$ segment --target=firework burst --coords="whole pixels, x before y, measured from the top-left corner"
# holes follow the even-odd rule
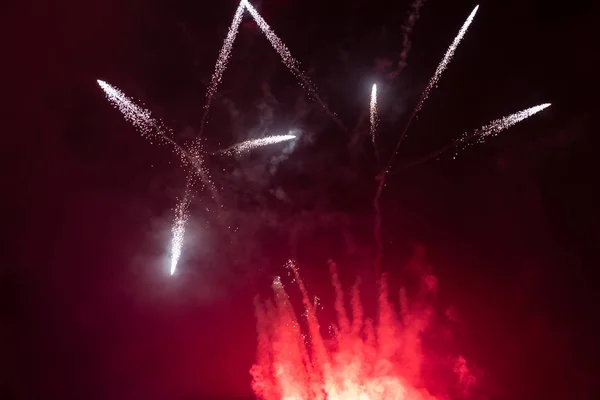
[[[189,216],[188,209],[191,197],[190,188],[193,183],[194,182],[189,178],[182,201],[177,204],[175,211],[175,218],[171,229],[172,235],[170,270],[172,276],[175,272],[182,252],[185,236],[186,226]]]

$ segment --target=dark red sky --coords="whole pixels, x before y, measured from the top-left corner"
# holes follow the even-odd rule
[[[2,157],[9,167],[4,175],[4,238],[9,256],[2,269],[2,338],[0,397],[9,399],[34,398],[162,399],[239,398],[251,396],[248,371],[254,356],[254,330],[251,297],[271,279],[269,274],[252,267],[249,282],[236,282],[229,258],[232,248],[221,259],[204,248],[182,267],[189,279],[174,283],[159,273],[173,196],[184,178],[165,150],[148,145],[106,103],[94,82],[100,77],[133,93],[178,130],[197,126],[206,83],[236,2],[118,2],[65,2],[58,3],[34,1],[3,6],[2,32],[5,87]],[[440,278],[440,302],[456,305],[464,319],[457,337],[459,350],[487,371],[499,399],[587,399],[597,395],[596,290],[598,227],[593,117],[590,101],[595,70],[594,17],[589,7],[534,1],[483,1],[474,25],[411,134],[402,157],[419,156],[496,117],[542,102],[553,102],[553,108],[453,162],[447,159],[408,170],[397,169],[391,176],[384,201],[384,234],[393,243],[386,251],[386,268],[391,271],[405,258],[410,241],[423,241]],[[394,57],[400,37],[398,27],[407,9],[406,2],[390,5],[383,1],[306,2],[264,0],[264,15],[301,61],[314,67],[314,78],[330,103],[351,126],[361,106],[361,77],[372,76],[375,57]],[[297,198],[325,198],[355,221],[358,231],[371,223],[369,165],[351,188],[332,186],[338,177],[334,163],[344,163],[345,137],[335,132],[298,151],[277,179]],[[429,0],[415,29],[408,68],[395,84],[395,99],[404,113],[424,85],[473,3]],[[247,113],[260,93],[257,81],[268,78],[282,105],[282,120],[291,120],[293,100],[300,92],[257,31],[246,25],[222,88]],[[306,242],[306,274],[318,282],[321,263],[335,239],[326,244]],[[268,232],[251,238],[273,264],[289,255],[275,251]],[[347,276],[369,268],[347,262]],[[396,137],[389,119],[384,144]],[[350,58],[341,70],[338,56],[345,52]],[[214,131],[207,138],[214,143],[219,139]],[[314,282],[315,291],[329,288]],[[364,247],[372,246],[367,234]]]

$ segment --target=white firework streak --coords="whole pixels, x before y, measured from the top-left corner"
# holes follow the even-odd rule
[[[474,142],[470,142],[473,138],[475,143],[483,143],[489,138],[497,135],[501,132],[551,106],[551,103],[546,103],[529,108],[512,114],[505,117],[494,120],[480,128],[471,134],[466,133],[453,144],[456,145],[463,145],[457,150],[456,154]]]
[[[417,114],[421,109],[425,101],[428,97],[431,91],[437,84],[442,74],[448,66],[456,50],[474,19],[476,12],[478,11],[479,5],[477,5],[472,11],[464,23],[448,49],[422,94],[417,105],[411,114],[407,123],[399,139],[391,156],[389,164],[386,168],[386,173],[388,169],[390,169],[394,158],[401,144],[406,136],[412,121]]]
[[[288,48],[267,23],[253,6],[246,0],[241,0],[245,7],[250,13],[261,30],[282,59],[282,61],[286,66],[299,81],[302,87],[309,92],[309,95],[315,99],[323,108],[334,121],[339,126],[344,130],[347,130],[341,122],[320,97],[316,89],[310,80],[302,71],[299,63],[292,55]]]
[[[139,130],[143,137],[147,139],[153,144],[155,140],[173,146],[176,153],[180,158],[184,165],[191,164],[198,168],[197,164],[191,155],[164,132],[173,133],[159,121],[153,118],[150,111],[135,104],[133,100],[124,94],[124,92],[102,80],[96,80],[105,93],[110,103],[122,113],[126,120]]]
[[[386,178],[392,166],[393,161],[407,133],[412,121],[422,107],[430,92],[439,80],[443,72],[447,67],[453,56],[456,49],[466,33],[474,18],[479,6],[477,5],[470,14],[464,23],[448,49],[423,93],[417,105],[411,114],[397,143],[390,157],[388,164],[384,166],[380,173],[376,178],[378,182],[376,193],[374,197],[373,205],[375,210],[375,216],[374,231],[377,244],[377,254],[375,262],[375,266],[376,274],[379,274],[379,269],[382,256],[383,245],[381,239],[381,224],[382,220],[381,216],[380,203],[381,196],[386,183]]]
[[[237,8],[222,47],[219,53],[213,74],[206,95],[206,103],[204,107],[204,113],[201,124],[200,132],[199,136],[201,136],[203,131],[204,125],[208,116],[213,97],[217,90],[218,86],[221,81],[224,72],[227,67],[234,41],[237,35],[242,18],[245,6],[243,0],[239,4]]]
[[[418,113],[433,87],[437,84],[442,74],[448,66],[456,50],[474,19],[475,15],[478,11],[479,5],[477,5],[472,11],[464,23],[448,49],[423,93],[414,113]]]
[[[372,88],[371,94],[370,109],[370,124],[371,136],[374,147],[375,145],[375,137],[377,125],[377,86],[375,83]]]
[[[243,152],[251,150],[255,148],[269,145],[283,142],[295,139],[297,137],[294,135],[274,135],[266,137],[257,139],[249,140],[239,143],[227,149],[220,151],[220,153],[230,154],[239,154]]]
[[[468,146],[478,143],[482,143],[488,138],[495,136],[501,132],[545,109],[551,106],[550,102],[541,105],[535,106],[512,114],[492,121],[471,133],[464,133],[461,137],[450,144],[422,158],[405,165],[405,167],[411,167],[420,164],[437,157],[452,148],[457,148],[453,157],[455,159],[459,152],[463,150]]]
[[[171,257],[170,274],[173,275],[176,269],[179,259],[181,255],[184,241],[187,221],[189,216],[188,209],[191,197],[190,188],[193,183],[193,179],[188,179],[188,181],[183,199],[177,205],[175,209],[176,213],[172,228],[171,229],[173,237],[172,238]]]

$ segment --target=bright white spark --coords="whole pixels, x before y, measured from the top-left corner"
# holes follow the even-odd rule
[[[377,125],[377,86],[375,83],[372,88],[370,106],[370,120],[371,136],[374,147],[375,145],[375,137]]]
[[[309,95],[320,104],[327,113],[334,121],[339,126],[344,130],[347,130],[339,119],[329,108],[323,100],[319,96],[315,87],[307,76],[302,71],[299,63],[292,55],[288,48],[267,23],[253,6],[246,0],[240,0],[252,16],[257,24],[278,54],[280,55],[284,64],[300,82],[301,86],[308,91]]]
[[[472,11],[464,23],[446,52],[443,58],[423,93],[414,113],[418,113],[433,87],[437,84],[442,74],[449,64],[456,50],[474,19],[475,15],[478,11],[479,5],[477,5]]]
[[[517,112],[505,117],[498,119],[492,121],[471,134],[466,133],[457,141],[463,145],[456,152],[462,150],[473,142],[467,143],[472,139],[477,143],[483,143],[487,139],[494,136],[520,122],[549,107],[552,103],[547,103],[536,106]]]
[[[156,141],[173,146],[176,153],[180,158],[184,165],[190,164],[195,165],[193,158],[184,149],[168,136],[166,132],[173,133],[159,121],[153,118],[150,111],[135,104],[133,100],[125,95],[122,91],[102,80],[97,80],[99,85],[105,93],[110,103],[122,113],[126,120],[133,124],[139,130],[142,135],[152,143]]]
[[[173,275],[176,269],[179,259],[181,255],[184,241],[186,225],[189,216],[188,211],[189,202],[191,197],[190,188],[192,180],[188,180],[188,184],[183,199],[177,205],[175,210],[176,212],[175,219],[171,228],[172,234],[171,264],[170,269],[170,274]]]
[[[269,145],[291,140],[295,139],[297,137],[294,135],[275,135],[258,139],[250,140],[239,143],[221,152],[228,154],[239,154],[243,152],[251,150],[255,148]]]
[[[150,111],[137,105],[120,90],[101,80],[97,80],[98,84],[102,88],[111,104],[120,110],[124,117],[138,129],[139,129],[142,135],[151,141],[161,136],[154,133],[157,122],[152,117]]]
[[[425,101],[428,97],[431,91],[437,84],[442,74],[449,64],[456,50],[474,19],[476,12],[478,11],[479,5],[477,5],[472,11],[464,23],[448,49],[422,94],[417,105],[411,114],[397,143],[392,154],[389,162],[387,166],[383,171],[383,180],[390,169],[394,158],[399,149],[401,144],[406,136],[412,121],[422,107]]]
[[[239,4],[237,8],[222,47],[220,51],[206,96],[206,103],[204,107],[205,111],[202,120],[201,132],[209,112],[213,97],[221,80],[228,63],[230,57],[233,44],[237,35],[242,19],[245,6],[243,0]]]

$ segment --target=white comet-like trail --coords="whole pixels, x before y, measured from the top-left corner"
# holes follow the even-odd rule
[[[241,0],[235,12],[233,20],[228,30],[228,33],[224,41],[217,60],[210,84],[207,90],[206,97],[206,103],[204,107],[204,112],[201,124],[199,139],[201,138],[203,131],[213,98],[221,81],[224,72],[227,67],[233,45],[239,29],[245,7],[244,2]]]
[[[219,205],[218,193],[203,163],[204,150],[200,141],[214,95],[227,67],[235,39],[239,30],[244,11],[248,11],[272,46],[280,56],[283,62],[313,98],[317,100],[334,121],[345,130],[344,126],[321,99],[313,85],[287,47],[266,22],[248,0],[241,0],[235,12],[233,20],[218,56],[214,71],[206,95],[206,101],[198,137],[187,151],[166,134],[172,132],[159,121],[153,118],[149,110],[137,105],[120,90],[101,80],[97,81],[109,100],[143,135],[151,141],[157,140],[172,145],[184,165],[189,165],[193,167],[189,172],[184,196],[175,208],[175,219],[172,227],[171,276],[175,273],[182,251],[188,214],[188,209],[192,195],[192,190],[196,177],[200,177],[203,184],[211,192],[213,200]],[[476,6],[468,16],[440,62],[409,118],[387,164],[378,176],[378,187],[374,198],[375,218],[375,234],[378,250],[375,268],[378,272],[382,249],[381,234],[380,196],[385,185],[385,179],[392,165],[393,160],[413,120],[448,66],[458,46],[464,37],[480,6]],[[480,143],[523,120],[549,107],[549,103],[529,108],[493,121],[471,134],[465,134],[449,146],[433,154],[438,154],[452,147],[457,147],[458,151],[475,142]],[[245,141],[213,154],[238,154],[258,147],[295,139],[296,135],[277,135]],[[376,137],[378,121],[377,108],[377,85],[374,84],[371,91],[370,112],[370,133],[376,155]]]
[[[375,145],[375,137],[377,125],[377,86],[375,83],[372,87],[371,95],[370,108],[370,124],[371,136],[374,147]]]
[[[551,102],[543,104],[525,109],[504,117],[494,120],[480,128],[472,134],[464,133],[462,137],[457,142],[462,145],[457,149],[457,153],[473,143],[484,143],[487,139],[495,136],[501,132],[526,119],[551,106]]]
[[[437,84],[442,74],[448,66],[456,50],[474,19],[475,15],[478,11],[479,5],[476,5],[462,26],[452,43],[447,50],[442,60],[439,64],[423,93],[413,113],[416,114],[421,108],[433,87]]]
[[[249,140],[239,143],[233,146],[228,149],[222,151],[222,153],[229,154],[239,154],[243,152],[251,150],[255,148],[269,145],[283,142],[295,139],[297,137],[294,135],[275,135],[257,139]]]
[[[177,204],[175,211],[175,218],[171,229],[172,235],[171,258],[170,275],[174,274],[180,257],[182,252],[187,221],[189,216],[188,209],[191,197],[190,188],[192,184],[192,180],[188,180],[188,183],[182,201]]]

